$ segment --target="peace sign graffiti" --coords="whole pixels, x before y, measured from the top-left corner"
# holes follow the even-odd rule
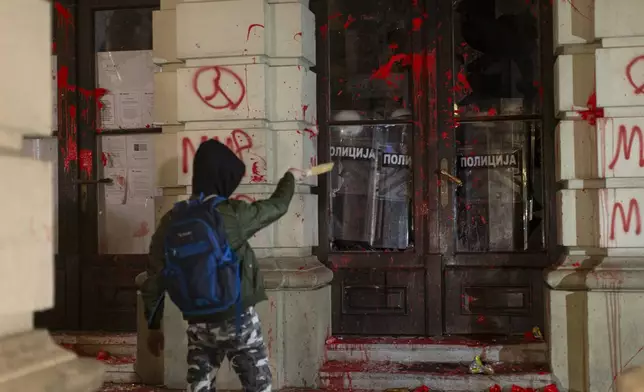
[[[236,110],[244,99],[246,93],[245,86],[240,76],[230,69],[222,66],[207,66],[198,69],[193,78],[193,89],[202,102],[214,109],[225,109]],[[213,86],[211,90],[204,86]],[[222,76],[224,83],[222,87]]]

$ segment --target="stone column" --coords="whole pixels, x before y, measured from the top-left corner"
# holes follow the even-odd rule
[[[101,385],[102,365],[95,360],[78,358],[72,353],[57,346],[45,330],[33,330],[33,313],[53,307],[53,220],[51,174],[54,169],[50,163],[20,157],[23,136],[50,136],[52,127],[51,36],[52,27],[51,2],[43,0],[3,0],[0,4],[0,25],[3,29],[0,39],[3,56],[0,66],[0,175],[2,181],[2,197],[0,201],[0,329],[0,391],[75,391],[82,392],[95,390]]]
[[[310,70],[315,60],[314,18],[306,2],[297,0],[163,1],[154,18],[154,57],[162,66],[162,72],[156,75],[155,94],[156,120],[163,124],[163,134],[156,140],[159,194],[155,201],[159,218],[176,202],[189,197],[194,153],[201,141],[214,137],[233,150],[246,163],[247,172],[234,198],[250,202],[270,196],[283,173],[291,167],[305,169],[316,164],[317,149],[316,104],[316,75]],[[325,339],[330,332],[330,281],[333,274],[312,255],[312,246],[317,245],[317,197],[310,192],[316,180],[312,179],[297,185],[296,194],[286,216],[257,234],[251,241],[259,260],[270,299],[258,307],[269,352],[275,388],[317,386],[317,376],[323,357]],[[143,364],[146,353],[140,353],[137,366],[142,374],[159,375],[158,366],[164,366],[163,382],[171,388],[182,388],[185,384],[186,326],[174,305],[167,301],[163,324],[166,340],[164,364],[150,360]],[[239,384],[229,365],[223,364],[216,387],[224,389],[240,389]],[[158,368],[151,372],[147,363]],[[140,327],[142,337],[146,328]]]
[[[644,11],[644,2],[636,0],[577,0],[568,2],[554,2],[557,53],[555,93],[560,121],[557,131],[557,177],[563,188],[557,195],[559,243],[567,248],[559,267],[545,273],[549,287],[550,345],[553,371],[565,391],[615,391],[614,379],[624,368],[644,364],[644,236],[642,232],[642,213],[644,209],[644,140],[641,129],[644,125],[644,37],[644,27],[638,18]]]

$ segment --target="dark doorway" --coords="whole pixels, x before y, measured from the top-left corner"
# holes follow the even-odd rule
[[[319,161],[336,161],[335,170],[320,182],[320,244],[317,255],[335,271],[333,286],[333,330],[335,334],[410,335],[474,334],[518,335],[544,323],[542,269],[554,260],[554,222],[546,206],[554,188],[554,164],[541,160],[544,152],[553,151],[554,119],[552,104],[551,8],[549,1],[479,0],[428,0],[424,2],[321,0],[312,2],[317,22],[318,113],[320,128]]]

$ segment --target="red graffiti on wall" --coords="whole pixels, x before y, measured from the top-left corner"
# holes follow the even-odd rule
[[[92,171],[93,158],[93,154],[92,150],[88,149],[81,149],[79,156],[79,168],[81,172],[85,173],[88,178],[91,177]]]
[[[252,137],[244,131],[240,129],[234,129],[231,133],[225,140],[224,144],[241,159],[244,160],[244,151],[252,150],[253,144]],[[196,151],[195,147],[192,141],[189,137],[183,137],[181,142],[182,150],[181,158],[182,166],[182,173],[187,174],[189,170],[189,166],[191,163]],[[201,137],[200,144],[208,140],[208,136],[205,135]],[[219,137],[215,136],[211,138],[219,141]]]
[[[635,234],[639,235],[641,233],[642,225],[639,205],[637,199],[631,198],[629,202],[628,211],[626,215],[622,204],[619,202],[614,203],[611,216],[610,235],[609,237],[611,241],[615,239],[615,228],[617,213],[621,216],[622,224],[622,229],[624,233],[629,233],[630,231],[632,219],[635,218]]]
[[[264,28],[264,25],[262,24],[250,24],[248,28],[247,33],[246,41],[248,41],[249,40],[252,29],[256,27],[263,28]]]
[[[623,151],[624,159],[629,161],[630,159],[635,138],[637,136],[639,151],[639,166],[644,168],[644,142],[642,132],[639,126],[633,126],[631,129],[630,136],[628,136],[626,126],[620,125],[618,133],[617,144],[613,158],[609,165],[609,169],[613,171]]]
[[[634,89],[634,93],[637,95],[644,93],[644,80],[640,81],[635,81],[633,77],[633,67],[637,64],[644,60],[644,54],[631,60],[627,66],[625,71],[627,79],[631,85]]]
[[[54,9],[58,18],[58,22],[60,26],[64,26],[65,27],[69,26],[73,26],[73,22],[74,22],[72,13],[59,2],[57,0],[54,4]]]
[[[208,66],[198,69],[195,73],[193,79],[193,90],[203,103],[214,109],[225,109],[236,110],[243,100],[246,95],[246,88],[240,76],[229,68],[221,66]],[[232,83],[238,87],[234,93],[226,90],[231,90],[229,83],[226,89],[222,88],[221,81],[221,77],[232,79]],[[203,85],[212,86],[212,89],[205,89]]]

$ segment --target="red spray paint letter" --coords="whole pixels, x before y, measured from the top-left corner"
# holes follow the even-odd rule
[[[633,58],[627,66],[625,71],[627,79],[631,85],[634,89],[634,93],[637,95],[644,93],[644,81],[635,81],[633,78],[633,67],[638,63],[644,60],[644,55]]]
[[[627,135],[627,130],[624,125],[620,125],[618,133],[618,137],[617,144],[613,158],[609,165],[609,169],[613,170],[618,161],[623,149],[624,160],[630,160],[633,145],[636,135],[638,139],[639,153],[639,166],[644,168],[644,142],[641,129],[637,126],[632,127],[629,138]]]
[[[634,214],[635,220],[635,234],[639,235],[641,232],[641,217],[639,205],[637,200],[632,198],[629,202],[628,214],[625,214],[624,209],[621,203],[617,202],[614,204],[611,217],[610,236],[610,240],[615,240],[615,226],[617,214],[619,212],[622,222],[622,228],[625,233],[629,233],[631,225],[631,220]]]

